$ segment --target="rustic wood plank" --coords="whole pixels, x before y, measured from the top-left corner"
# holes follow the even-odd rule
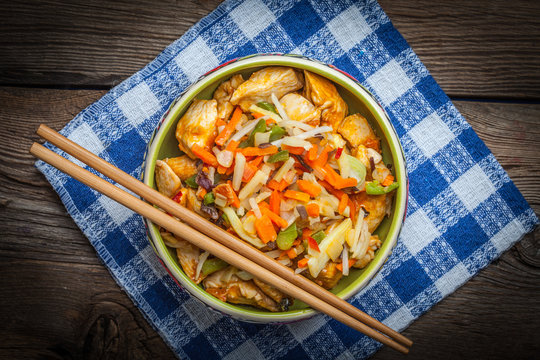
[[[0,84],[28,84],[61,87],[67,86],[108,88],[118,83],[145,65],[170,43],[183,34],[188,28],[218,5],[219,0],[174,2],[170,1],[157,2],[146,0],[109,2],[105,0],[77,1],[18,1],[0,3],[0,47],[3,53],[0,59]],[[420,57],[444,90],[452,97],[540,99],[540,46],[540,2],[519,0],[509,3],[503,0],[468,1],[464,0],[437,2],[426,0],[381,0],[382,6],[396,26]]]
[[[0,155],[0,215],[4,220],[0,225],[0,289],[0,317],[7,325],[0,328],[0,358],[149,358],[174,359],[172,353],[110,276],[96,256],[94,250],[69,217],[52,188],[33,166],[34,160],[27,152],[31,142],[36,140],[35,130],[41,121],[58,130],[83,108],[103,95],[104,91],[78,90],[54,90],[7,87],[0,89]],[[534,358],[540,349],[537,332],[540,322],[534,314],[540,311],[540,265],[538,261],[538,231],[518,244],[465,285],[420,318],[404,333],[416,341],[409,358],[420,359],[490,358],[495,359]],[[507,170],[536,212],[540,214],[540,185],[536,180],[540,174],[540,164],[538,151],[540,127],[540,105],[514,104],[460,101],[456,105]],[[374,355],[374,359],[393,359],[397,355],[387,348]]]

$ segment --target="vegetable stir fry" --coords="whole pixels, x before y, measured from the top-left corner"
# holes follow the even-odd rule
[[[241,75],[235,75],[217,88],[212,100],[195,100],[178,123],[176,134],[182,156],[157,161],[155,174],[158,191],[205,217],[259,249],[268,256],[304,275],[327,289],[334,287],[342,277],[348,275],[352,267],[362,268],[368,265],[382,241],[373,233],[390,210],[394,190],[398,187],[390,170],[383,162],[379,139],[365,118],[359,114],[348,114],[347,106],[332,83],[319,75],[286,67],[268,67],[254,73],[245,81]],[[162,237],[168,246],[176,249],[178,260],[184,271],[195,283],[200,284],[212,295],[226,302],[250,305],[272,311],[285,311],[294,300],[242,270],[237,269],[163,230]]]

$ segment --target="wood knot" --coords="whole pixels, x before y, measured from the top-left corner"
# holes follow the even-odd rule
[[[84,341],[83,350],[84,359],[113,359],[118,357],[119,343],[119,332],[118,325],[113,317],[104,314],[97,317],[97,318],[91,326]]]
[[[516,244],[516,248],[522,261],[527,264],[535,267],[540,268],[540,227],[538,227],[531,233],[526,235],[520,242]]]

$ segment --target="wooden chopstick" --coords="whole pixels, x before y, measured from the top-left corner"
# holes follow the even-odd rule
[[[296,275],[291,269],[266,256],[258,250],[254,248],[200,216],[190,211],[112,165],[46,126],[42,124],[36,133],[66,152],[150,202],[158,206],[224,245],[235,252],[251,260],[282,278],[310,293],[332,306],[339,309],[354,318],[379,331],[400,343],[408,347],[412,345],[412,341],[366,314],[340,298],[300,275]]]

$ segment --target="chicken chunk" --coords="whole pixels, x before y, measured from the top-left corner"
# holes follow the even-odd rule
[[[157,187],[159,192],[166,196],[170,198],[174,196],[180,187],[181,185],[180,179],[174,172],[171,168],[165,161],[157,160],[155,167],[155,179]]]
[[[301,77],[294,69],[287,67],[267,67],[252,74],[248,80],[239,85],[232,95],[230,102],[234,105],[240,105],[243,111],[247,111],[251,105],[263,101],[271,102],[271,96],[273,92],[278,99],[286,94],[300,89],[304,85]]]
[[[185,274],[198,285],[204,278],[203,273],[199,274],[198,278],[195,278],[197,268],[199,260],[200,252],[199,248],[184,240],[177,237],[170,233],[165,231],[161,231],[160,233],[166,245],[176,249],[177,256],[180,264]]]
[[[337,263],[330,261],[326,265],[320,272],[318,276],[314,279],[307,271],[303,273],[310,279],[319,285],[326,289],[330,289],[336,286],[339,281],[342,277],[342,272],[337,269]]]
[[[195,143],[204,148],[209,148],[213,145],[214,140],[217,135],[216,123],[218,119],[217,108],[217,100],[194,100],[190,107],[178,122],[175,136],[179,143],[180,150],[186,153],[191,159],[197,159],[190,149]]]
[[[191,176],[197,173],[197,167],[196,162],[187,156],[183,155],[178,157],[173,158],[169,158],[163,159],[172,170],[181,180],[185,180]]]
[[[316,108],[311,102],[304,97],[298,94],[294,93],[289,93],[281,98],[280,102],[288,116],[291,120],[300,121],[312,126],[318,126],[320,122],[321,114],[321,110]]]
[[[347,116],[341,123],[339,127],[338,132],[350,143],[353,148],[360,146],[358,145],[363,145],[370,148],[374,148],[374,144],[378,144],[378,140],[373,130],[365,118],[359,114],[352,114],[354,115]]]
[[[217,102],[218,117],[225,121],[228,119],[234,108],[230,101],[232,95],[239,85],[245,81],[240,73],[232,77],[228,80],[219,85],[219,86],[215,91],[213,97]]]
[[[345,102],[341,97],[332,82],[320,76],[305,70],[305,81],[304,96],[321,110],[322,125],[330,125],[336,132],[339,125],[346,115],[348,110],[347,104]]]
[[[253,278],[253,282],[267,295],[271,298],[277,303],[278,303],[283,311],[287,311],[289,306],[293,304],[294,300],[292,297],[286,295],[276,288],[264,282],[263,282],[256,278]]]
[[[197,196],[195,190],[191,188],[188,188],[185,195],[186,197],[186,207],[191,210],[194,211],[200,215],[205,216],[207,215],[201,211],[201,207],[202,203]]]
[[[229,266],[210,275],[202,282],[206,291],[220,300],[232,303],[250,305],[269,310],[275,312],[280,310],[280,306],[271,298],[267,295],[251,280],[246,281],[239,278],[236,274],[238,271],[237,269]]]
[[[366,218],[363,220],[367,222],[369,232],[371,233],[377,228],[384,218],[390,211],[392,202],[393,193],[380,195],[369,195],[364,192],[353,196],[353,201],[364,208],[364,209],[368,214]]]

